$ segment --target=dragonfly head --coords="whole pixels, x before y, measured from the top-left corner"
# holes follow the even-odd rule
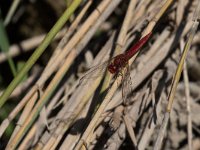
[[[113,58],[112,62],[109,64],[108,68],[109,72],[113,74],[118,73],[120,69],[126,66],[127,62],[126,56],[124,54],[121,54],[117,55],[117,56]]]
[[[118,71],[118,67],[115,67],[117,66],[112,63],[110,63],[110,65],[108,67],[108,71],[113,74],[114,74]]]

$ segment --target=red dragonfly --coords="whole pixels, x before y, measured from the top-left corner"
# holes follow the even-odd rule
[[[140,49],[148,40],[150,37],[152,33],[151,31],[150,33],[149,33],[137,42],[127,51],[112,58],[111,61],[107,61],[97,66],[93,67],[81,78],[80,82],[81,82],[86,79],[91,79],[95,76],[95,77],[99,75],[99,72],[104,73],[104,72],[107,68],[109,72],[114,75],[122,75],[122,91],[123,103],[126,104],[128,103],[126,101],[128,93],[131,92],[130,84],[131,82],[130,78],[130,74],[128,62]],[[92,75],[93,74],[94,74],[96,75]],[[127,70],[124,70],[125,69]]]

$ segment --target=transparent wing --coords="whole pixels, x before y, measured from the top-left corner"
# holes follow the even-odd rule
[[[89,69],[81,78],[79,83],[84,84],[88,81],[91,80],[93,80],[98,77],[103,75],[107,68],[109,61],[106,61],[102,63]]]
[[[128,105],[130,101],[129,97],[128,99],[128,94],[130,94],[132,90],[131,87],[132,81],[131,83],[130,71],[128,63],[125,68],[124,66],[125,71],[124,69],[123,71],[122,82],[122,93],[123,103],[126,105]]]

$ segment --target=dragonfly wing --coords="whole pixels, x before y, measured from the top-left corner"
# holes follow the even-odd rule
[[[122,83],[122,94],[123,102],[126,106],[127,105],[130,103],[129,97],[128,99],[128,96],[131,92],[132,91],[131,87],[132,81],[131,83],[130,70],[128,65],[128,63],[126,67],[123,68],[126,70],[123,70]]]
[[[108,63],[110,61],[106,61],[102,63],[89,69],[83,76],[82,78],[81,76],[80,82],[81,84],[85,84],[87,81],[92,80],[93,80],[98,77],[103,75],[106,69],[107,69]]]

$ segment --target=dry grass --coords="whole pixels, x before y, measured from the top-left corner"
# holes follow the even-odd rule
[[[199,17],[195,12],[197,6],[198,0],[180,0],[176,1],[170,0],[144,0],[130,1],[129,3],[119,0],[112,1],[108,0],[103,0],[95,5],[92,0],[88,0],[79,7],[79,12],[74,13],[73,19],[73,23],[67,27],[64,35],[62,30],[58,38],[63,37],[49,60],[47,66],[41,70],[33,72],[27,80],[20,84],[17,87],[10,97],[14,99],[20,95],[24,95],[18,104],[2,122],[0,128],[0,134],[2,139],[5,134],[5,130],[12,121],[18,115],[18,119],[11,137],[4,144],[7,149],[12,149],[16,147],[19,149],[64,149],[132,149],[137,148],[140,150],[147,149],[159,149],[160,145],[165,149],[200,149],[200,133],[199,129],[200,125],[200,88],[198,83],[200,78],[199,63],[200,55],[198,50],[199,46],[199,29],[195,30],[194,35],[194,39],[189,38],[191,47],[186,45],[194,22],[198,23],[198,19],[194,20],[193,15]],[[114,77],[102,67],[107,67],[103,63],[110,58],[121,53],[149,32],[153,33],[150,39],[147,43],[135,57],[130,60],[131,92],[128,96],[130,102],[128,106],[122,105],[121,76]],[[183,48],[187,46],[188,53],[184,70],[183,78],[179,79],[174,77],[178,66],[183,65],[180,61]],[[81,83],[79,82],[86,70],[94,66],[99,66],[99,70],[94,69],[95,74],[92,74]],[[166,112],[170,120],[166,130],[159,130]],[[169,104],[168,99],[173,78],[178,79],[176,86]],[[33,41],[33,43],[28,40],[23,43],[26,50],[33,46],[37,45],[41,39],[38,35],[38,41]],[[21,55],[20,51],[14,52],[13,47],[10,48],[10,56]],[[6,57],[0,54],[0,63],[6,60]],[[157,140],[159,133],[163,133],[161,138]],[[114,26],[114,19],[118,21]],[[24,94],[25,87],[28,92]],[[183,68],[179,68],[179,74]]]

